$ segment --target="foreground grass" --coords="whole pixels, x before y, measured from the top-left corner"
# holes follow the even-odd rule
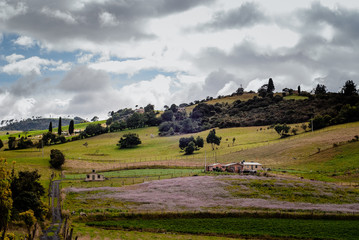
[[[164,239],[164,240],[168,239],[189,240],[228,240],[234,238],[221,237],[211,236],[191,235],[187,234],[167,233],[158,233],[133,231],[113,230],[106,230],[99,228],[87,226],[85,223],[73,223],[74,231],[74,236],[78,236],[80,240],[81,239],[116,239],[131,240],[146,239],[150,240],[155,239]]]
[[[104,221],[88,222],[87,226],[94,226],[107,229],[120,229],[133,230],[150,231],[173,232],[195,234],[204,234],[224,236],[243,237],[260,237],[273,238],[277,237],[290,238],[332,239],[346,239],[351,240],[358,239],[359,233],[359,227],[358,229],[359,220],[325,220],[303,219],[289,219],[267,218],[232,218],[200,218],[178,219],[128,219],[113,221]]]

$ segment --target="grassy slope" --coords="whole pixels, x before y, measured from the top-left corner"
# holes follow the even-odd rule
[[[36,149],[30,149],[11,151],[0,151],[0,157],[7,158],[9,162],[17,161],[17,169],[30,169],[37,168],[43,176],[50,176],[48,164],[50,150],[55,148],[63,151],[68,161],[65,165],[66,170],[76,170],[81,169],[90,170],[94,167],[91,163],[96,162],[102,166],[107,165],[111,168],[116,168],[116,164],[144,161],[165,161],[172,160],[178,163],[183,162],[196,163],[200,165],[204,165],[204,157],[207,156],[207,163],[218,162],[237,162],[243,160],[260,162],[266,166],[276,169],[280,168],[291,169],[307,173],[306,177],[310,177],[310,171],[328,171],[325,175],[332,174],[336,171],[340,173],[351,170],[355,176],[359,163],[355,160],[358,155],[358,143],[353,143],[333,148],[333,143],[348,141],[359,133],[359,122],[334,126],[313,133],[309,132],[285,139],[280,139],[276,132],[272,129],[256,127],[217,129],[217,135],[222,136],[222,142],[217,151],[212,151],[210,144],[205,144],[204,148],[189,157],[180,152],[178,145],[179,138],[189,135],[166,137],[158,137],[156,127],[106,134],[91,138],[54,146],[44,147],[44,159],[42,153]],[[127,132],[135,132],[139,134],[143,144],[132,149],[119,150],[116,145],[120,137]],[[208,131],[192,135],[206,138]],[[340,180],[354,180],[346,175]],[[232,146],[232,137],[236,138],[235,144]],[[88,142],[88,147],[83,146],[84,142]],[[107,163],[111,160],[115,160],[115,163]],[[328,180],[335,180],[335,176]],[[317,153],[320,147],[322,152]]]

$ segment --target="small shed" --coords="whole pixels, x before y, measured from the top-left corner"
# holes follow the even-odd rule
[[[85,181],[103,181],[105,180],[104,175],[102,175],[95,172],[97,171],[93,170],[92,169],[92,173],[86,175],[86,177]]]
[[[206,171],[212,171],[219,170],[219,169],[223,171],[225,170],[225,167],[220,163],[215,163],[210,165],[209,164],[206,168]]]
[[[242,161],[243,169],[243,171],[255,171],[262,170],[262,164],[255,162],[248,162]]]

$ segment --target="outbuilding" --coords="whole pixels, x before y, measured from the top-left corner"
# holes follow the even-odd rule
[[[92,169],[92,173],[86,175],[86,177],[85,181],[104,181],[105,179],[104,175],[102,175],[95,172],[97,171],[93,170]]]

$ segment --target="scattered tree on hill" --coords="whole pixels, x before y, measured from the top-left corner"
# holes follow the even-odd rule
[[[13,136],[9,137],[8,138],[8,146],[9,150],[12,150],[16,148],[16,137],[11,137]]]
[[[309,123],[309,128],[313,128],[311,129],[316,130],[324,128],[330,125],[330,122],[332,118],[328,115],[323,116],[321,115],[316,115]]]
[[[61,135],[62,133],[62,128],[61,117],[59,118],[58,129],[58,135]]]
[[[138,134],[132,133],[127,133],[129,134],[124,134],[119,141],[120,142],[116,145],[121,149],[125,148],[129,148],[134,147],[142,143],[141,142],[141,141]]]
[[[243,87],[239,87],[236,92],[236,93],[238,96],[243,95],[244,91],[244,88]]]
[[[106,133],[108,132],[108,128],[102,127],[101,124],[92,123],[92,124],[87,125],[87,126],[84,131],[84,135],[85,133],[86,135],[91,137],[92,136],[100,135],[101,134]]]
[[[75,121],[71,120],[69,126],[69,133],[71,136],[74,132],[74,122]]]
[[[50,163],[51,167],[55,168],[56,169],[61,169],[61,167],[65,162],[65,157],[63,153],[60,150],[56,149],[52,149],[50,153]]]
[[[298,91],[298,95],[301,95],[301,86],[299,84],[297,90]]]
[[[197,137],[196,139],[192,136],[187,138],[186,137],[180,138],[179,142],[179,146],[181,150],[184,150],[186,155],[190,155],[191,154],[195,151],[198,150],[204,146],[204,141],[202,137],[198,136]]]
[[[46,132],[48,133],[43,133],[42,138],[43,143],[44,145],[48,145],[52,143],[55,143],[56,141],[56,136],[55,134],[51,132]]]
[[[10,186],[11,180],[11,176],[9,171],[6,166],[6,164],[7,164],[5,160],[0,160],[0,233],[2,230],[2,234],[1,239],[5,240],[5,236],[7,229],[8,223],[10,219],[11,215],[11,210],[13,205],[12,194]]]
[[[348,96],[357,95],[358,93],[357,94],[356,84],[351,80],[347,80],[349,81],[346,81],[341,91],[343,95]]]
[[[148,105],[144,107],[145,114],[146,113],[148,113],[154,111],[154,105],[150,104],[148,104]]]
[[[99,120],[98,116],[94,116],[91,120],[93,122],[95,122]]]
[[[125,121],[119,121],[121,122],[115,121],[117,122],[113,122],[110,126],[110,132],[122,131],[122,130],[126,129],[127,125]]]
[[[162,121],[172,121],[173,119],[173,117],[174,115],[172,110],[166,110],[161,116]]]
[[[52,132],[53,127],[52,126],[52,122],[50,120],[49,126],[49,130],[47,131]]]
[[[110,126],[113,120],[113,118],[111,117],[107,119],[106,122],[106,126]]]
[[[234,146],[236,139],[237,138],[233,137],[232,142],[232,146]]]
[[[206,139],[207,143],[210,143],[212,147],[212,150],[215,150],[214,145],[218,145],[219,146],[221,141],[221,137],[216,136],[216,132],[214,128],[213,130],[210,131]]]
[[[24,212],[30,209],[33,210],[35,217],[40,221],[44,221],[45,217],[47,213],[48,209],[43,201],[41,200],[45,193],[45,189],[39,182],[41,176],[36,169],[35,171],[20,171],[17,177],[14,173],[12,177],[11,188],[13,201],[13,205],[12,214],[15,218],[20,214],[18,213]]]
[[[144,127],[144,121],[145,123],[144,115],[139,113],[135,112],[126,120],[127,126],[130,129],[132,129]]]
[[[266,96],[268,92],[268,84],[265,84],[261,86],[258,90],[258,95],[263,98],[266,97]]]
[[[3,142],[0,138],[0,149],[4,146]]]
[[[272,78],[269,78],[269,79],[267,87],[267,93],[273,93],[273,92],[275,89],[274,84]]]
[[[285,124],[278,124],[274,126],[275,131],[282,137],[288,136],[287,135],[291,127]]]
[[[317,84],[317,85],[314,92],[315,92],[316,95],[326,94],[327,90],[325,85],[321,84]]]

